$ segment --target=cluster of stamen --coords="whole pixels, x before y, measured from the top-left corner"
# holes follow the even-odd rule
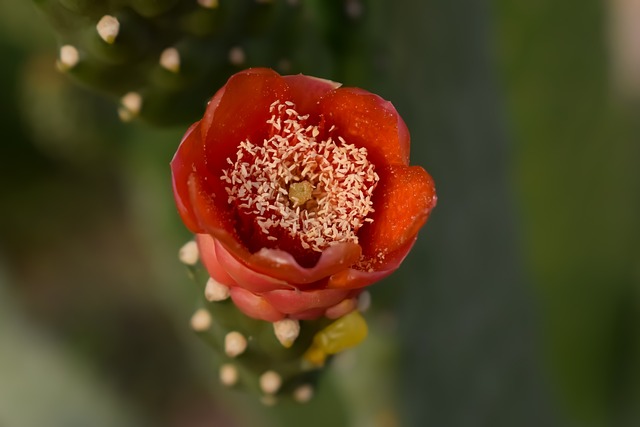
[[[271,127],[269,137],[260,144],[255,144],[248,140],[240,142],[235,161],[227,158],[230,168],[224,170],[220,178],[225,184],[229,204],[236,207],[239,215],[250,215],[268,240],[278,240],[273,231],[280,229],[299,241],[304,249],[322,251],[332,244],[343,242],[358,242],[357,232],[367,222],[373,221],[367,216],[373,212],[372,196],[379,179],[367,157],[366,148],[348,144],[341,136],[333,137],[334,127],[325,133],[316,125],[307,125],[308,115],[300,116],[292,102],[275,101],[270,107],[271,118],[267,122]],[[326,134],[325,139],[317,140],[321,133]]]

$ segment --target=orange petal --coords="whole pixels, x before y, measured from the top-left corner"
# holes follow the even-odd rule
[[[377,170],[380,180],[373,196],[373,203],[375,211],[371,216],[374,221],[362,227],[359,234],[359,239],[365,257],[380,259],[404,246],[409,242],[415,239],[416,235],[427,219],[437,200],[434,183],[430,175],[422,168],[418,166],[409,167],[405,166],[389,166]]]
[[[341,86],[341,83],[309,76],[300,74],[284,76],[283,77],[290,89],[291,96],[290,100],[296,104],[296,110],[300,115],[313,114],[317,114],[318,104],[321,97]]]
[[[417,236],[399,248],[392,252],[385,255],[383,259],[377,258],[372,258],[364,259],[363,263],[368,270],[363,270],[352,268],[339,272],[331,276],[328,281],[326,286],[327,288],[354,289],[359,289],[373,284],[391,275],[401,264],[404,259],[408,254],[416,241]]]
[[[207,117],[211,114],[208,110],[213,110],[213,116],[210,126],[206,129],[205,150],[209,167],[213,174],[219,176],[218,172],[223,168],[227,168],[226,158],[234,158],[239,144],[243,141],[249,140],[255,144],[260,144],[268,134],[269,126],[266,122],[271,116],[270,105],[277,100],[285,101],[289,99],[289,90],[283,78],[273,70],[262,68],[253,68],[233,75],[226,84],[217,107],[214,102],[207,111]]]
[[[202,122],[201,133],[204,137],[200,163],[197,168],[198,194],[197,198],[208,205],[209,214],[217,220],[214,226],[230,230],[234,223],[234,219],[227,203],[227,194],[220,178],[223,169],[228,167],[227,158],[235,159],[239,144],[248,139],[255,143],[261,143],[268,133],[269,125],[265,122],[270,118],[269,107],[274,100],[288,100],[288,88],[281,76],[269,69],[257,68],[243,71],[232,76],[223,88],[211,100]]]
[[[375,165],[394,164],[401,164],[408,165],[409,159],[410,138],[408,130],[404,122],[391,103],[372,93],[356,88],[340,88],[328,94],[320,101],[319,112],[323,114],[329,127],[335,124],[337,134],[343,137],[348,143],[367,148],[369,158]]]

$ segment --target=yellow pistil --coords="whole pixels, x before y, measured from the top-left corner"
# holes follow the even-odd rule
[[[289,188],[288,193],[289,200],[292,202],[294,207],[302,206],[308,201],[312,199],[313,186],[310,182],[305,180],[306,181],[292,183]]]

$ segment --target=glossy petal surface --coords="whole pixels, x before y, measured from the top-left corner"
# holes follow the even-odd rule
[[[356,88],[340,88],[325,96],[320,102],[319,112],[324,115],[329,125],[335,125],[339,134],[347,141],[358,146],[367,148],[370,157],[376,165],[393,164],[400,164],[409,165],[409,133],[404,122],[390,102],[384,100],[378,96]]]
[[[374,204],[377,210],[372,214],[373,222],[363,227],[360,241],[365,257],[383,256],[396,250],[415,237],[417,233],[426,221],[437,200],[433,180],[425,170],[417,166],[410,167],[395,165],[390,165],[379,170],[380,182],[374,196]]]
[[[281,76],[271,70],[259,68],[236,73],[212,98],[201,121],[193,125],[186,133],[171,164],[174,193],[178,210],[187,227],[196,234],[202,261],[212,278],[230,287],[232,301],[248,316],[272,322],[288,317],[304,320],[323,316],[339,318],[354,310],[360,290],[388,276],[398,268],[414,244],[418,232],[427,219],[437,200],[433,180],[421,167],[409,166],[409,133],[404,122],[390,102],[361,89],[340,87],[339,83],[303,75]],[[231,204],[220,175],[236,157],[240,142],[248,141],[257,146],[273,136],[273,129],[266,123],[272,116],[270,106],[292,101],[298,114],[308,116],[308,124],[318,127],[313,136],[323,140],[344,138],[345,143],[364,148],[379,177],[372,198],[374,212],[367,217],[373,220],[357,230],[357,242],[333,242],[314,257],[304,257],[285,234],[269,240],[254,225],[250,234]]]

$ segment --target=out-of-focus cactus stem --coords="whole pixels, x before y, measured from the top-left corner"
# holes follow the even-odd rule
[[[300,2],[287,0],[34,0],[51,22],[59,36],[60,51],[57,63],[58,69],[87,85],[108,93],[119,99],[129,93],[140,93],[145,101],[142,109],[119,108],[120,117],[126,121],[139,118],[158,125],[187,124],[201,115],[208,99],[232,74],[242,68],[259,66],[272,68],[285,73],[323,74],[327,78],[337,79],[337,56],[344,56],[344,48],[335,44],[335,40],[346,35],[341,25],[363,3],[341,0]]]

